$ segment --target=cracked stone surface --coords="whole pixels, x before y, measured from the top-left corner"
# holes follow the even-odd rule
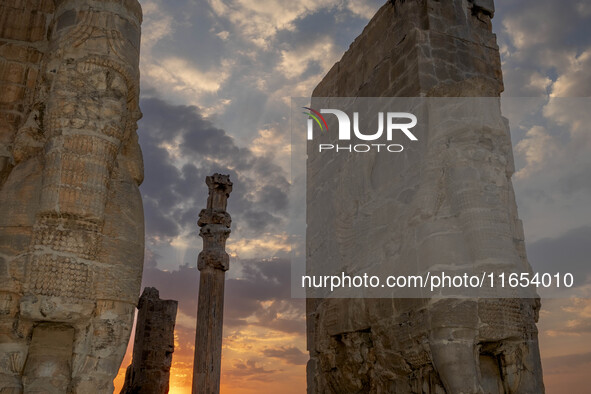
[[[307,265],[313,266],[322,264],[319,242],[342,244],[353,253],[367,244],[390,246],[363,258],[385,264],[419,264],[427,268],[433,264],[451,262],[473,266],[481,264],[500,269],[532,270],[526,257],[522,224],[518,217],[511,179],[514,169],[508,122],[501,115],[498,101],[486,119],[475,119],[430,129],[418,154],[408,157],[408,162],[393,163],[377,155],[354,167],[346,159],[328,166],[320,159],[316,150],[308,150]],[[310,359],[307,366],[308,393],[423,393],[429,394],[486,393],[544,393],[536,325],[540,304],[537,298],[501,298],[449,299],[307,299],[307,330]],[[498,97],[503,89],[501,66],[496,38],[492,31],[493,2],[481,0],[395,0],[385,4],[313,92],[313,97]]]
[[[160,300],[158,289],[150,287],[144,289],[138,304],[138,315],[134,340],[133,357],[132,362],[126,370],[125,383],[120,394],[132,394],[136,393],[147,394],[166,394],[169,390],[169,379],[174,349],[174,332],[178,303],[174,300]]]
[[[139,116],[139,53],[141,9],[137,0],[8,0],[0,6],[0,393],[42,392],[102,393],[113,392],[113,383],[126,349],[140,288],[144,245],[143,209],[138,187],[143,178],[143,163],[136,132]]]

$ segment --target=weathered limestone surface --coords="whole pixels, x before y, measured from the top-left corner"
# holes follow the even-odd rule
[[[192,394],[210,394],[219,393],[220,388],[221,358],[223,330],[223,316],[225,273],[229,268],[229,256],[225,250],[226,241],[230,234],[231,218],[226,211],[228,198],[233,186],[228,175],[216,174],[206,177],[209,192],[206,209],[201,210],[199,217],[200,235],[203,240],[203,248],[198,257],[198,268],[200,272],[199,294],[192,389]]]
[[[428,135],[421,135],[416,154],[404,156],[371,155],[364,165],[357,161],[354,167],[343,154],[328,166],[315,150],[308,150],[307,243],[309,265],[322,265],[319,251],[324,240],[347,243],[348,250],[367,250],[364,245],[376,245],[365,261],[380,264],[415,264],[425,269],[435,264],[528,272],[530,268],[525,253],[522,225],[518,218],[511,178],[514,169],[508,124],[501,116],[498,101],[486,119],[457,120],[428,129]],[[536,327],[539,305],[538,299],[490,298],[481,299],[308,299],[307,309],[309,362],[307,367],[308,393],[544,393]],[[312,94],[316,97],[418,97],[498,97],[503,89],[499,52],[491,26],[494,7],[491,0],[395,0],[384,5],[342,58],[329,72]],[[441,115],[441,108],[428,113],[433,122]]]
[[[132,362],[126,370],[125,383],[121,391],[122,394],[166,394],[169,390],[169,377],[174,349],[174,332],[178,303],[174,300],[160,300],[158,290],[154,288],[145,288],[138,304],[138,316],[136,324]]]
[[[138,105],[139,89],[139,55],[141,8],[137,0],[8,0],[0,3],[0,393],[41,392],[107,393],[113,390],[113,382],[126,349],[141,283],[144,234],[142,203],[138,189],[143,177],[143,165],[136,132],[136,122],[141,115]]]

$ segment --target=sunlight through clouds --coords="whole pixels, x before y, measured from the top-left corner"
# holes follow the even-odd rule
[[[559,76],[553,86],[552,93],[552,97],[583,97],[591,95],[591,47],[580,54],[569,58],[569,65],[566,69],[563,74]]]
[[[292,50],[285,50],[281,51],[281,60],[278,66],[278,71],[282,73],[286,78],[291,79],[300,77],[307,71],[311,64],[317,64],[322,71],[330,68],[342,53],[336,50],[335,46],[331,38],[328,37],[315,43],[302,45]]]
[[[520,141],[515,147],[516,153],[524,155],[526,160],[526,166],[517,171],[514,175],[517,178],[523,178],[528,176],[532,173],[543,169],[543,165],[547,162],[547,157],[554,155],[559,151],[558,145],[544,127],[540,126],[533,126],[526,134],[525,138]]]
[[[173,18],[162,11],[157,1],[143,1],[142,4],[143,17],[142,28],[142,34],[141,38],[142,42],[142,55],[139,60],[142,62],[148,60],[150,53],[155,44],[165,37],[172,35],[173,31]]]
[[[150,81],[153,86],[162,90],[167,89],[177,93],[182,97],[184,97],[187,104],[202,105],[201,98],[203,93],[214,93],[218,91],[230,74],[232,65],[230,60],[224,59],[218,67],[205,71],[203,71],[192,65],[185,59],[175,57],[171,57],[145,65],[143,72]]]
[[[291,251],[291,243],[289,239],[289,235],[286,233],[280,234],[269,233],[263,234],[260,237],[249,239],[244,238],[232,241],[230,238],[227,244],[227,251],[234,257],[239,257],[245,259],[254,258],[262,255],[263,256],[275,255],[277,253],[287,253]]]

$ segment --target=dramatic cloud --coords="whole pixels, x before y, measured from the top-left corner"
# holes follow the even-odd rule
[[[300,365],[305,365],[308,359],[308,355],[296,347],[292,346],[291,346],[277,348],[269,348],[263,350],[263,355],[267,357],[277,358],[286,362],[289,364]]]
[[[347,3],[347,7],[350,11],[359,16],[365,19],[370,20],[377,11],[384,3],[383,1],[369,0],[352,0]]]
[[[282,73],[288,79],[301,77],[307,73],[311,68],[316,67],[316,74],[329,68],[333,64],[336,57],[340,53],[335,53],[334,44],[331,39],[327,37],[327,39],[311,44],[306,44],[292,50],[285,50],[281,51],[281,61],[277,70]]]
[[[571,85],[577,89],[565,89],[564,85],[569,85],[574,76],[573,64],[583,64],[588,60],[581,54],[591,48],[590,14],[584,12],[587,8],[581,1],[571,0],[560,1],[552,0],[521,0],[497,4],[497,12],[493,22],[496,28],[503,61],[503,70],[506,90],[505,95],[517,97],[524,96],[545,96],[552,84],[562,78],[564,79],[553,88],[553,94],[559,96],[586,96],[591,93],[589,84]],[[579,81],[584,82],[584,72],[576,76]],[[572,77],[564,77],[568,74]]]
[[[588,126],[591,121],[591,114],[588,110],[591,99],[574,97],[562,98],[549,97],[545,99],[521,99],[503,98],[516,105],[506,104],[513,107],[507,114],[512,124],[512,133],[516,135],[514,149],[516,168],[514,183],[520,214],[524,221],[529,242],[545,238],[553,238],[571,229],[584,226],[591,221],[591,212],[587,208],[591,192],[591,178],[586,175],[591,171],[591,134]],[[533,109],[531,116],[522,115]]]
[[[521,154],[525,157],[526,165],[515,174],[516,177],[526,177],[532,171],[531,167],[535,167],[545,163],[548,157],[556,152],[559,148],[557,143],[544,127],[540,126],[535,126],[526,132],[525,138],[520,141],[515,147],[515,151],[517,154]]]
[[[564,72],[557,79],[553,87],[552,95],[558,97],[588,97],[591,93],[591,48],[588,48],[586,51],[580,54],[576,54],[569,58],[569,63]]]
[[[260,260],[232,260],[232,273],[226,281],[225,297],[226,301],[224,315],[225,322],[228,327],[238,328],[249,325],[258,326],[290,334],[301,333],[304,325],[304,300],[291,300],[290,261],[282,259]],[[160,290],[161,297],[179,300],[179,311],[193,319],[196,317],[199,276],[195,263],[180,266],[177,270],[170,270],[164,271],[153,266],[145,268],[144,273],[143,285],[156,287]]]
[[[157,42],[158,43],[163,38],[171,35],[173,31],[173,20],[172,16],[165,13],[161,10],[158,2],[154,1],[143,1],[142,4],[143,15],[142,30],[142,55],[140,59],[144,63],[147,56]]]
[[[204,207],[208,191],[204,181],[206,176],[216,172],[229,174],[235,186],[229,201],[229,210],[234,218],[233,235],[229,243],[236,241],[233,253],[238,254],[247,251],[240,248],[246,239],[252,241],[267,238],[277,244],[277,235],[283,233],[286,219],[289,183],[283,170],[273,162],[273,155],[263,152],[255,155],[250,149],[237,146],[233,138],[201,115],[196,107],[171,105],[157,98],[145,98],[141,103],[144,116],[139,125],[140,140],[145,158],[145,180],[141,188],[146,210],[146,233],[150,248],[172,243],[192,245],[197,237],[196,217],[199,211]]]
[[[278,371],[274,370],[267,370],[263,367],[257,366],[257,362],[254,360],[246,360],[245,362],[241,360],[237,360],[232,364],[232,369],[223,375],[232,379],[239,378],[245,378],[255,380],[267,381],[274,378],[268,376]]]
[[[143,70],[147,77],[152,78],[156,84],[163,85],[173,91],[179,91],[187,95],[197,96],[204,92],[211,92],[216,93],[227,78],[229,74],[232,63],[226,59],[223,59],[218,67],[203,71],[194,65],[190,64],[188,60],[174,57],[170,57],[148,65]]]
[[[226,18],[238,27],[240,34],[261,48],[270,49],[271,40],[279,30],[295,30],[294,21],[308,14],[312,14],[322,8],[330,8],[339,4],[338,0],[328,0],[320,1],[306,0],[295,2],[287,0],[237,0],[226,2],[219,0],[208,0],[217,17]]]

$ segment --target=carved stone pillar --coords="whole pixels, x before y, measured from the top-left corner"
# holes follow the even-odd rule
[[[203,249],[198,258],[198,268],[200,272],[200,280],[193,380],[192,393],[197,394],[210,394],[219,392],[220,382],[224,292],[225,271],[229,270],[229,256],[225,250],[225,243],[230,233],[231,217],[226,211],[227,199],[232,189],[232,183],[227,175],[215,174],[206,178],[206,182],[209,188],[209,194],[207,202],[207,208],[202,210],[199,215],[198,225],[201,227],[200,234],[203,240]]]

